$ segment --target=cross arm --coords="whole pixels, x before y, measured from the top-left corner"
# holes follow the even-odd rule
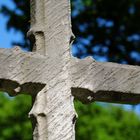
[[[36,53],[30,53],[32,52],[26,53],[28,52],[24,52],[18,47],[16,47],[12,49],[0,49],[0,69],[1,67],[0,76],[0,90],[3,91],[7,92],[11,95],[13,96],[19,93],[26,93],[35,94],[39,92],[45,85],[41,80],[43,79],[39,79],[36,77],[39,77],[40,71],[39,65],[44,63],[45,59],[46,58]]]
[[[82,60],[74,59],[72,60],[71,65],[72,88],[72,94],[78,99],[84,103],[90,103],[94,101],[112,102],[121,103],[135,104],[140,103],[140,67],[136,66],[124,65],[113,63],[108,62],[104,63],[98,62],[89,57],[87,58]]]

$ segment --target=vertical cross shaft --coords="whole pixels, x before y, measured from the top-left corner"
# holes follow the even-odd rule
[[[27,93],[33,96],[33,106],[29,114],[33,121],[34,131],[33,136],[35,140],[75,140],[74,126],[76,114],[74,109],[73,98],[71,94],[71,89],[73,95],[84,103],[90,103],[94,101],[116,102],[123,103],[140,103],[140,68],[136,66],[122,65],[111,63],[101,63],[94,61],[89,58],[80,61],[71,57],[69,49],[72,37],[70,15],[70,4],[69,0],[31,0],[31,28],[28,34],[32,40],[34,53],[32,52],[22,52],[19,48],[9,49],[0,49],[0,65],[2,65],[0,72],[0,90],[8,92],[12,95],[16,95],[22,93]]]
[[[74,125],[73,118],[75,118],[75,112],[73,102],[73,98],[71,94],[71,82],[69,77],[70,55],[69,46],[70,48],[70,39],[72,35],[71,29],[70,12],[70,4],[69,0],[31,0],[31,28],[29,32],[30,37],[34,40],[34,51],[35,51],[46,57],[47,65],[46,64],[47,70],[40,74],[43,79],[45,79],[46,85],[44,89],[37,94],[34,100],[33,107],[29,114],[34,118],[34,140],[75,140]]]

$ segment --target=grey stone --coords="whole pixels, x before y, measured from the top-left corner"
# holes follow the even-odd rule
[[[31,28],[27,34],[34,45],[33,52],[24,52],[18,47],[11,49],[0,49],[0,90],[8,92],[12,96],[20,94],[30,94],[33,99],[33,106],[29,114],[33,121],[34,126],[33,131],[33,136],[34,140],[75,140],[75,132],[74,128],[77,115],[74,108],[73,99],[74,97],[85,103],[90,103],[96,101],[136,104],[140,102],[140,67],[136,66],[123,65],[112,63],[103,63],[97,62],[89,57],[82,60],[77,59],[71,56],[70,49],[74,36],[71,30],[70,7],[70,0],[31,0]]]

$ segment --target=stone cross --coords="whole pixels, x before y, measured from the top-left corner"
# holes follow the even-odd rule
[[[32,96],[33,100],[33,106],[28,115],[32,118],[33,128],[33,140],[75,140],[75,132],[74,128],[75,124],[76,114],[73,103],[73,96],[84,103],[90,103],[95,101],[112,102],[119,103],[136,104],[140,102],[140,67],[110,63],[105,63],[97,62],[90,57],[80,60],[71,56],[70,47],[74,38],[71,30],[70,7],[70,0],[31,0],[31,28],[28,34],[34,46],[34,52],[24,52],[18,47],[11,49],[0,49],[0,90],[8,92],[10,95],[14,96],[20,94],[28,94]]]

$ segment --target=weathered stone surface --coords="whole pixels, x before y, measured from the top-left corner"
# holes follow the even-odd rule
[[[30,52],[23,52],[19,47],[15,47],[12,49],[0,49],[0,66],[1,64],[0,71],[0,79],[9,79],[15,81],[16,81],[20,84],[26,83],[29,82],[38,82],[43,83],[44,79],[43,78],[44,76],[40,74],[40,73],[45,66],[46,68],[47,63],[46,61],[46,57],[43,56],[39,54]]]
[[[75,140],[75,130],[74,130],[76,114],[74,109],[73,100],[73,96],[74,96],[84,103],[89,103],[95,101],[113,102],[135,104],[140,102],[140,67],[135,66],[123,65],[112,63],[101,63],[89,58],[81,60],[71,57],[70,50],[70,46],[72,42],[73,35],[71,30],[70,11],[70,0],[31,0],[31,28],[28,34],[34,46],[33,52],[23,52],[17,47],[10,49],[0,49],[0,90],[8,92],[12,95],[16,95],[22,93],[30,94],[33,98],[33,106],[29,114],[29,115],[33,120],[34,128],[34,132],[33,134],[34,140]]]
[[[3,91],[7,92],[12,96],[14,96],[20,93],[28,94],[32,94],[32,95],[36,94],[45,87],[46,84],[40,74],[41,70],[45,67],[46,63],[44,63],[44,61],[46,62],[46,58],[36,53],[31,53],[23,52],[19,47],[15,47],[12,49],[0,49],[0,66],[1,64],[0,71],[0,90]]]
[[[72,76],[71,78],[73,82],[72,85],[72,93],[73,95],[84,103],[89,103],[95,101],[113,102],[122,103],[135,104],[140,103],[140,67],[136,66],[124,65],[113,63],[108,63],[110,62],[105,63],[97,62],[90,57],[86,57],[88,58],[82,60],[74,59],[72,60],[71,71]]]
[[[36,120],[34,131],[34,140],[75,140],[74,124],[72,120],[75,116],[75,112],[73,102],[73,97],[71,94],[71,82],[69,78],[70,56],[70,45],[71,41],[70,39],[72,35],[71,29],[70,12],[70,0],[31,0],[31,18],[32,16],[31,24],[31,28],[27,35],[34,41],[35,41],[34,50],[42,55],[46,56],[47,65],[42,69],[41,73],[45,78],[46,84],[45,88],[37,94],[33,107],[30,113],[30,116],[34,116]]]
[[[33,100],[33,106],[29,114],[30,117],[33,118],[34,130],[33,136],[35,140],[75,140],[75,132],[74,130],[75,122],[73,122],[73,117],[74,119],[76,115],[74,108],[73,101],[73,97],[71,94],[71,82],[69,78],[70,56],[70,47],[72,32],[71,34],[70,15],[70,2],[67,0],[31,0],[31,15],[32,19],[31,22],[31,28],[28,34],[31,40],[34,45],[34,52],[32,53],[23,52],[17,48],[9,50],[4,49],[0,50],[0,64],[5,65],[0,71],[0,79],[8,79],[17,85],[8,89],[4,84],[1,89],[11,92],[12,95],[15,95],[15,92],[19,93],[21,89],[29,89],[25,92],[30,92],[29,88],[24,88],[29,86],[27,83],[33,83],[30,85],[36,85],[36,83],[45,86],[38,94],[32,92]],[[37,91],[41,89],[39,87]]]

